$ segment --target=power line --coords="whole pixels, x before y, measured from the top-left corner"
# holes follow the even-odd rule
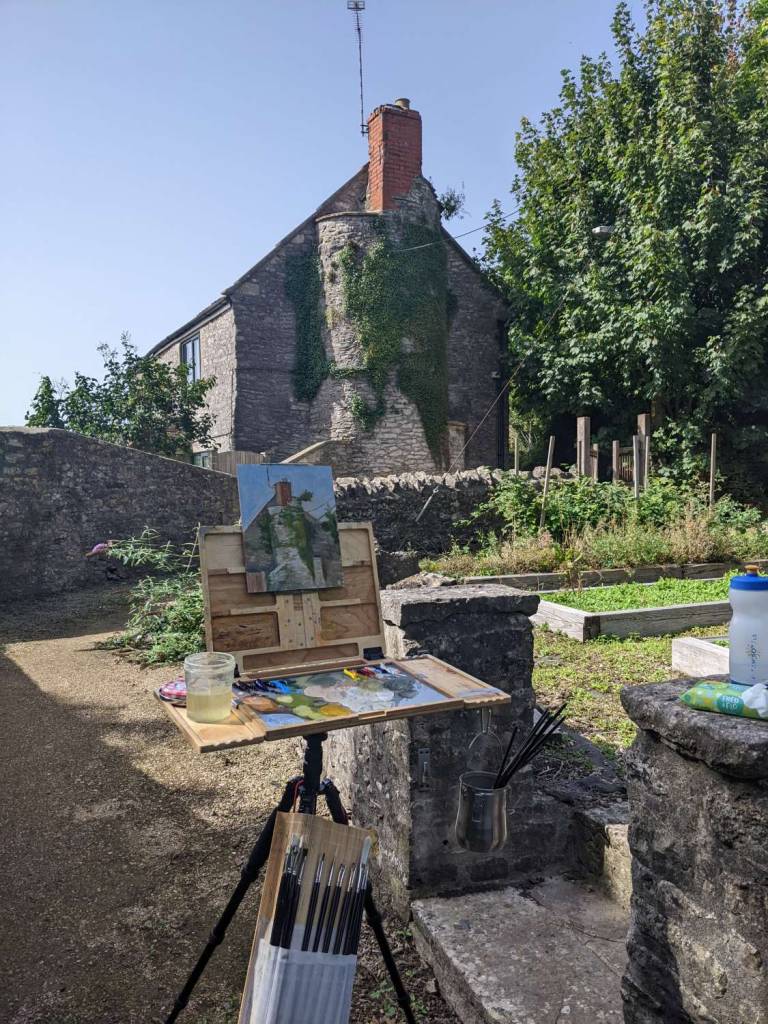
[[[435,241],[424,243],[417,246],[401,249],[394,249],[391,253],[406,253],[419,250],[436,245],[442,244],[442,239],[436,239]],[[487,229],[489,225],[486,223],[464,232],[454,235],[449,235],[453,240],[457,240],[481,230]],[[505,223],[515,216],[518,211],[512,211],[502,217],[498,223]]]

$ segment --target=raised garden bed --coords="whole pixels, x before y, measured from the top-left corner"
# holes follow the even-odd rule
[[[578,574],[578,585],[582,587],[610,586],[627,582],[649,583],[664,578],[691,579],[713,579],[722,576],[736,568],[740,568],[743,563],[691,563],[684,565],[657,565],[628,568],[596,570],[585,570]],[[549,592],[572,587],[574,583],[573,577],[563,572],[508,574],[489,576],[470,576],[463,579],[463,583],[472,584],[497,583],[520,589],[541,592]],[[758,558],[752,562],[763,569],[768,568],[768,560]]]
[[[726,637],[717,637],[703,638],[685,637],[672,640],[672,668],[689,676],[702,677],[720,675],[727,676],[729,671],[729,650]]]
[[[629,584],[560,592],[555,599],[541,602],[533,621],[583,642],[604,635],[619,637],[664,635],[696,627],[724,624],[730,619],[731,610],[727,598],[727,580],[675,580],[669,579],[650,584]]]

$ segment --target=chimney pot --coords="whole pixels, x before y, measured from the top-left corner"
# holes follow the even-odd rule
[[[395,100],[394,105],[399,107],[403,109],[410,109],[410,99],[402,97]]]

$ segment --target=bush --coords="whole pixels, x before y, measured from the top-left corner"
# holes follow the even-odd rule
[[[505,476],[498,487],[461,527],[474,526],[474,538],[465,548],[455,547],[445,556],[422,563],[424,567],[456,576],[558,571],[577,577],[579,570],[712,561],[740,561],[768,556],[768,532],[759,512],[724,496],[710,509],[704,493],[663,480],[654,480],[636,502],[628,487],[582,479],[572,482],[554,481],[547,503],[544,532],[538,532],[542,495],[526,479]]]
[[[204,614],[196,542],[179,549],[167,542],[161,545],[155,532],[146,527],[140,536],[113,543],[110,547],[110,556],[128,566],[143,566],[152,571],[133,587],[130,598],[130,614],[124,631],[104,643],[105,647],[123,652],[142,664],[180,661],[187,655],[204,649]]]

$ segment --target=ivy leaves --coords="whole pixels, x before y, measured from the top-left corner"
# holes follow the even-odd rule
[[[361,256],[350,246],[342,250],[339,261],[342,275],[345,313],[357,329],[366,375],[376,398],[373,407],[357,396],[351,407],[352,414],[369,430],[385,412],[385,389],[392,371],[396,371],[399,389],[413,401],[420,415],[427,443],[437,463],[441,463],[448,418],[447,341],[450,322],[451,298],[448,288],[447,259],[444,242],[437,231],[424,225],[406,225],[396,244],[386,233],[372,243]]]

